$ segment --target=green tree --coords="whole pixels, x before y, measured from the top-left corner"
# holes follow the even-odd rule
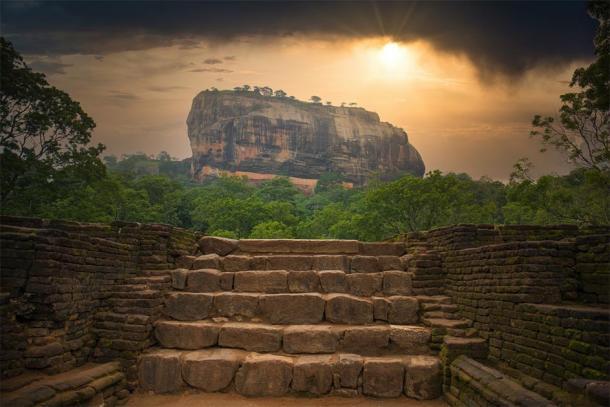
[[[43,74],[33,72],[26,64],[10,42],[0,37],[0,166],[2,170],[0,177],[0,198],[3,212],[26,209],[31,214],[36,214],[40,207],[50,200],[76,190],[81,189],[104,176],[105,168],[98,155],[104,150],[104,145],[88,146],[95,123],[69,95],[49,85]]]
[[[258,224],[253,228],[250,234],[249,238],[268,239],[293,238],[294,236],[291,229],[286,225],[280,222],[276,221],[267,221]]]
[[[606,1],[596,1],[589,3],[589,14],[599,22],[594,40],[596,60],[586,68],[580,68],[575,71],[570,82],[570,87],[578,87],[580,91],[567,93],[560,96],[562,105],[559,111],[559,119],[550,116],[546,117],[536,115],[532,122],[534,129],[530,135],[540,138],[544,146],[549,145],[567,154],[570,160],[579,166],[593,169],[597,171],[610,171],[610,3]]]

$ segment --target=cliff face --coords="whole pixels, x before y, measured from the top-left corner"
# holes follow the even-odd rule
[[[360,108],[334,107],[308,103],[287,98],[265,97],[249,92],[215,91],[204,91],[195,96],[187,121],[189,138],[193,154],[192,161],[193,176],[197,179],[202,179],[219,171],[252,174],[275,174],[314,180],[327,171],[343,174],[346,180],[362,185],[374,173],[379,173],[383,179],[391,179],[408,172],[422,177],[424,171],[424,164],[417,150],[409,144],[407,134],[401,129],[380,121],[377,114]]]

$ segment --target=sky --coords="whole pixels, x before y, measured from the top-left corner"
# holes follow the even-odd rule
[[[386,2],[372,1],[350,2],[279,2],[39,1],[4,1],[0,3],[0,33],[12,42],[33,69],[45,73],[51,84],[69,93],[97,123],[93,141],[105,143],[108,154],[168,152],[177,159],[191,156],[185,122],[194,96],[208,87],[228,89],[245,84],[281,89],[303,101],[315,94],[334,104],[355,102],[408,133],[410,142],[420,151],[428,170],[466,172],[475,178],[507,179],[516,160],[527,156],[535,165],[535,174],[565,173],[571,168],[562,155],[552,152],[541,154],[539,142],[529,137],[534,114],[554,114],[560,105],[559,95],[568,91],[573,70],[592,62],[595,22],[587,15],[585,2]]]

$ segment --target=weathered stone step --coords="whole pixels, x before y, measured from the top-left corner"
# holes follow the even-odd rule
[[[422,318],[429,319],[442,319],[455,320],[462,319],[462,317],[456,313],[451,312],[439,311],[425,311],[422,316]]]
[[[427,326],[435,328],[460,329],[469,328],[471,324],[470,321],[463,319],[456,319],[434,318],[422,318],[422,322]]]
[[[427,296],[425,295],[418,295],[417,297],[421,304],[451,304],[452,302],[451,297],[442,295]]]
[[[431,311],[440,311],[452,313],[458,311],[458,306],[454,304],[427,303],[420,300],[420,304],[422,311],[426,312]]]
[[[377,356],[393,354],[430,354],[429,343],[431,335],[430,328],[416,326],[383,324],[360,326],[326,324],[282,326],[258,323],[200,321],[192,322],[183,322],[167,320],[155,323],[155,333],[162,347],[192,350],[210,347],[235,348],[259,352],[277,352],[282,351],[288,354],[328,354],[338,352],[346,352],[369,356]]]
[[[60,374],[48,376],[44,375],[34,377],[22,387],[10,392],[4,392],[0,393],[1,404],[8,406],[22,406],[45,405],[51,406],[68,405],[88,405],[93,402],[97,405],[115,405],[119,400],[123,400],[130,394],[125,388],[126,384],[125,377],[118,362],[112,362],[103,364],[89,364]],[[16,387],[5,384],[5,388]],[[20,380],[18,377],[11,380]]]
[[[165,314],[174,319],[185,321],[193,321],[216,317],[223,317],[235,320],[252,320],[268,322],[274,324],[313,324],[325,321],[337,324],[369,324],[376,320],[398,324],[417,324],[419,306],[417,298],[408,296],[374,297],[368,298],[352,296],[347,294],[318,294],[314,293],[294,294],[269,294],[247,293],[194,293],[172,292],[167,295],[165,303]]]
[[[455,359],[450,365],[451,377],[449,392],[444,395],[451,406],[490,405],[508,405],[542,407],[556,406],[553,402],[532,391],[525,388],[514,380],[495,369],[487,366],[466,356],[462,355]]]
[[[274,255],[236,255],[220,256],[216,254],[209,254],[198,256],[181,256],[176,263],[177,268],[194,269],[216,269],[228,272],[256,270],[283,270],[296,271],[319,270],[340,270],[355,273],[361,272],[370,273],[397,269],[404,270],[404,264],[399,256],[385,255],[379,256],[357,255],[310,255],[296,254]]]
[[[435,356],[406,356],[364,357],[352,354],[304,355],[262,354],[231,349],[209,349],[196,351],[157,350],[140,356],[139,375],[140,386],[145,390],[161,393],[174,392],[191,387],[208,392],[225,391],[232,389],[243,396],[282,396],[290,393],[311,396],[333,395],[356,396],[360,394],[376,397],[398,397],[404,394],[408,397],[420,399],[435,399],[441,395],[441,364]]]
[[[286,271],[282,270],[260,271],[222,272],[212,269],[189,270],[180,269],[172,271],[172,288],[192,292],[210,292],[225,291],[267,293],[347,293],[357,296],[373,296],[412,295],[412,274],[399,270],[374,273],[359,273],[347,274],[342,271]]]

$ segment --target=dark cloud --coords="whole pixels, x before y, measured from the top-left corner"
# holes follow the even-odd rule
[[[94,58],[98,61],[102,62],[104,60],[104,56],[102,55],[95,55]]]
[[[236,60],[236,56],[230,55],[232,56],[227,56],[223,57],[224,60],[229,61],[234,61]]]
[[[220,64],[224,62],[220,59],[214,58],[208,58],[203,61],[204,64],[214,65],[215,64]]]
[[[233,71],[228,69],[218,68],[197,68],[195,69],[189,70],[189,72],[202,72],[221,73],[232,73]]]
[[[181,86],[149,86],[148,90],[156,92],[163,92],[161,93],[176,91],[174,90],[179,90],[186,89],[185,87]]]
[[[340,37],[356,38],[383,35],[402,41],[427,40],[440,50],[468,56],[482,72],[498,72],[510,75],[518,75],[538,64],[554,65],[592,56],[592,39],[595,23],[586,13],[585,1],[481,2],[453,1],[405,2],[306,2],[296,1],[274,2],[121,2],[111,1],[49,2],[35,3],[27,7],[18,7],[15,2],[0,2],[3,30],[21,52],[33,54],[97,54],[172,45],[193,46],[200,40],[223,41],[252,35],[271,36],[318,35],[325,38]]]
[[[72,64],[68,64],[57,61],[47,60],[34,60],[27,65],[35,71],[39,71],[48,75],[62,75],[66,73],[64,69],[73,66]]]

